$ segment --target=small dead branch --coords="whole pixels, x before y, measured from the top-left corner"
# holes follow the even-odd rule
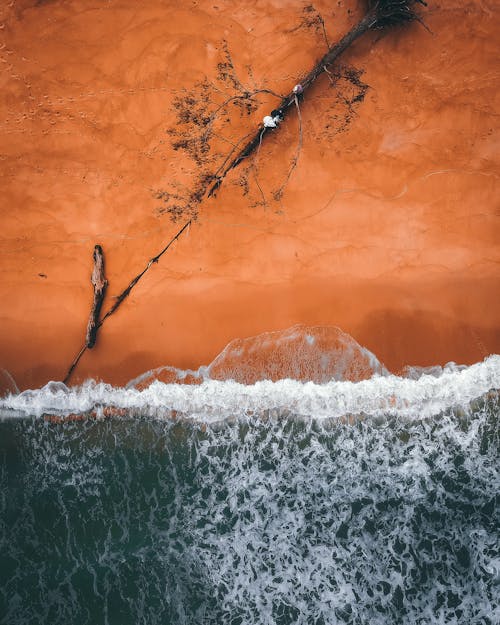
[[[145,268],[136,276],[132,280],[129,284],[117,297],[113,305],[96,325],[95,332],[103,325],[107,318],[114,314],[136,285],[153,264],[157,263],[160,259],[177,239],[187,230],[192,223],[193,219],[189,219],[169,241],[160,252],[149,260]],[[69,368],[63,381],[66,385],[69,380],[74,370],[82,356],[89,347],[87,340],[76,356]]]
[[[284,190],[290,179],[292,173],[297,165],[301,150],[303,141],[302,120],[298,98],[296,95],[295,100],[295,104],[297,111],[299,130],[299,135],[296,152],[290,166],[289,170],[285,179],[283,183],[279,189],[273,194],[274,199],[277,201],[281,200]]]
[[[86,345],[88,349],[92,349],[95,345],[99,323],[99,318],[108,283],[105,277],[104,268],[104,259],[101,245],[95,245],[93,256],[94,262],[94,267],[91,279],[94,289],[94,294],[93,303],[88,323],[86,337]]]
[[[67,384],[73,372],[81,358],[87,349],[87,345],[85,343],[74,359],[68,370],[66,375],[62,383]]]
[[[322,16],[320,16],[319,19],[322,29],[323,35],[327,49],[331,48],[330,47],[330,45],[328,37],[324,20]]]
[[[324,70],[328,77],[331,85],[333,86],[335,85],[335,81],[333,76],[326,66],[324,66]]]
[[[254,206],[260,205],[261,206],[267,207],[267,201],[263,190],[259,181],[258,174],[258,161],[260,152],[262,135],[261,134],[259,145],[256,151],[254,158],[252,159],[252,163],[250,167],[250,172],[251,170],[256,185],[258,189],[262,199],[259,201],[255,202]]]
[[[107,318],[116,312],[116,311],[122,303],[129,295],[131,291],[153,264],[158,263],[159,259],[166,253],[171,246],[188,228],[192,224],[193,220],[189,219],[171,239],[163,249],[155,256],[149,260],[145,268],[136,276],[132,280],[127,287],[123,290],[121,294],[117,296],[114,304],[103,317],[100,323],[101,326]]]

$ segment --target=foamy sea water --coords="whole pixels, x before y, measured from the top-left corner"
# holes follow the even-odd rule
[[[73,389],[58,383],[0,399],[0,624],[234,624],[476,624],[500,623],[499,474],[500,356],[492,356],[473,366],[410,372],[410,377],[380,376],[361,382],[304,383],[288,380],[247,385],[209,380],[195,387],[153,382],[147,389],[117,388],[91,382]],[[43,416],[96,413],[96,417],[54,424]],[[123,415],[104,419],[107,407],[126,409]]]

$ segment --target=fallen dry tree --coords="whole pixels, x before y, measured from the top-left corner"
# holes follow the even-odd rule
[[[328,71],[328,67],[332,65],[335,60],[361,36],[370,30],[384,28],[410,22],[416,20],[423,23],[421,19],[414,11],[412,7],[415,3],[427,6],[425,0],[376,0],[369,3],[368,11],[359,23],[352,28],[336,45],[332,46],[303,79],[282,100],[277,109],[282,122],[294,103],[298,108],[298,100],[314,83],[321,74]],[[244,147],[216,174],[214,182],[208,191],[208,197],[212,196],[217,191],[226,175],[248,157],[261,145],[263,137],[275,127],[262,124]]]
[[[285,183],[296,166],[302,140],[302,120],[298,101],[323,73],[329,73],[328,68],[360,37],[366,33],[375,29],[383,29],[416,21],[423,23],[421,17],[413,10],[416,4],[427,6],[426,0],[369,0],[367,10],[364,16],[338,43],[331,47],[327,52],[303,78],[295,85],[290,93],[282,98],[278,108],[273,112],[274,116],[268,116],[242,148],[236,152],[242,140],[237,143],[225,158],[222,164],[214,174],[203,177],[200,188],[195,189],[191,196],[194,202],[201,203],[204,197],[214,196],[228,173],[260,148],[264,136],[271,130],[276,130],[285,119],[291,107],[297,110],[299,121],[299,147],[288,174]],[[68,382],[79,361],[87,349],[93,348],[98,330],[108,318],[114,314],[133,289],[153,264],[157,263],[175,241],[186,231],[193,221],[193,217],[186,221],[159,253],[150,259],[142,271],[134,277],[128,285],[116,298],[114,303],[100,321],[99,316],[107,283],[102,275],[103,284],[98,291],[93,277],[92,281],[95,287],[94,300],[85,343],[71,364],[64,379],[64,383]],[[224,105],[231,100],[244,97],[239,95],[229,99]],[[274,93],[268,90],[258,90],[261,92]],[[266,124],[266,119],[273,121]],[[94,251],[94,259],[97,264],[96,257]],[[283,190],[283,185],[278,192]]]

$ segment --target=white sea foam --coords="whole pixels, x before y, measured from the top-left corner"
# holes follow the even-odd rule
[[[333,382],[322,385],[286,380],[245,385],[210,380],[199,386],[168,385],[156,381],[145,390],[118,388],[92,383],[70,390],[58,382],[6,398],[0,404],[18,415],[84,411],[108,405],[130,409],[131,414],[167,415],[177,409],[188,417],[178,423],[164,418],[94,420],[50,427],[41,418],[3,422],[0,437],[0,541],[6,566],[0,568],[0,602],[7,606],[7,622],[21,625],[100,622],[107,609],[128,616],[127,623],[197,625],[292,625],[416,624],[489,625],[498,622],[499,555],[497,497],[500,485],[498,461],[498,395],[476,404],[463,416],[445,410],[451,406],[465,406],[492,387],[499,389],[500,355],[475,365],[417,374],[418,380],[386,376],[357,383]],[[350,413],[438,416],[433,419],[360,419],[354,424],[320,419]],[[199,423],[248,413],[271,418],[229,419],[215,425]],[[287,413],[321,418],[286,419]]]
[[[357,383],[333,381],[323,384],[286,379],[275,382],[264,380],[251,385],[245,385],[231,381],[206,380],[199,385],[166,384],[155,380],[147,389],[121,388],[90,381],[78,387],[67,387],[59,382],[51,382],[40,389],[26,391],[0,399],[0,414],[4,416],[81,413],[110,406],[127,410],[132,414],[144,414],[162,418],[180,414],[187,418],[213,422],[243,415],[254,416],[289,414],[315,419],[336,418],[351,414],[360,414],[376,416],[389,413],[408,418],[433,416],[451,407],[463,407],[489,390],[500,388],[500,355],[491,355],[482,362],[466,367],[448,367],[439,372],[425,373],[416,379],[393,376],[377,376]]]

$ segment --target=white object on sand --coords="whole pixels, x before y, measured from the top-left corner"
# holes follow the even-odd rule
[[[263,121],[264,127],[269,128],[275,128],[277,125],[277,119],[272,117],[268,115],[263,118]]]

